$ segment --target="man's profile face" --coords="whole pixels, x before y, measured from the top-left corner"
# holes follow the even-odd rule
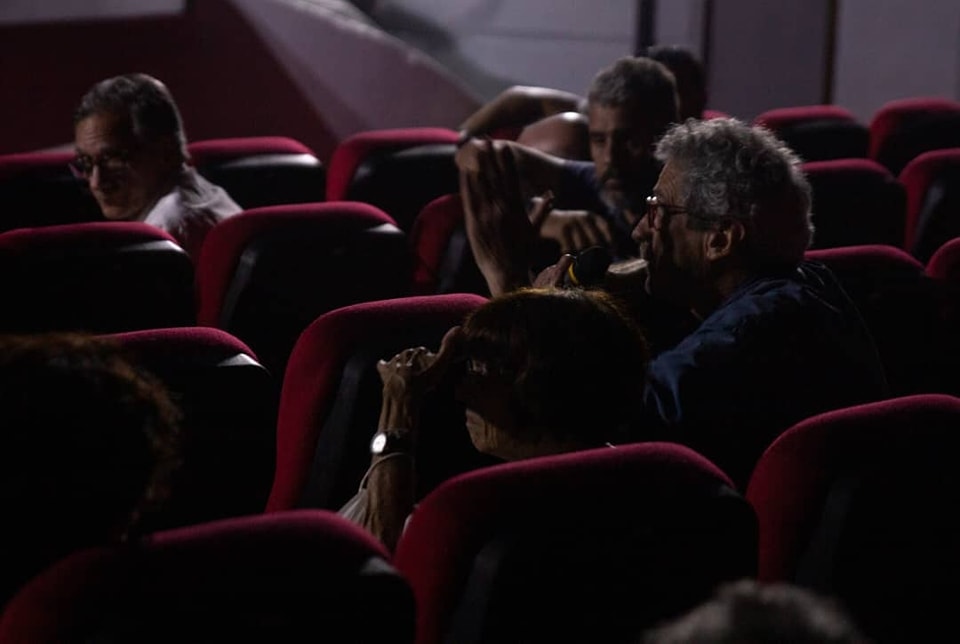
[[[590,142],[590,154],[596,169],[596,176],[601,188],[601,196],[608,205],[622,209],[626,204],[626,192],[639,189],[638,185],[651,176],[656,176],[657,163],[653,155],[654,143],[668,124],[656,124],[637,109],[626,106],[591,104],[588,108],[588,122]]]
[[[91,191],[106,219],[117,221],[142,219],[148,209],[166,192],[170,178],[170,165],[166,155],[138,140],[133,132],[129,117],[125,113],[101,112],[89,115],[76,124],[74,142],[78,165],[82,168]]]
[[[702,233],[689,226],[682,196],[683,170],[672,162],[667,162],[660,175],[652,195],[658,205],[650,206],[635,227],[632,236],[639,246],[639,255],[647,261],[647,276],[645,287],[648,293],[685,306],[692,304],[692,295],[699,286],[698,282],[703,270],[703,263],[700,245]]]

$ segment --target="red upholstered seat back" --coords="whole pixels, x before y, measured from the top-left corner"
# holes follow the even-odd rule
[[[0,235],[0,283],[4,304],[0,319],[0,330],[7,332],[31,332],[72,330],[105,333],[158,327],[194,325],[195,321],[193,280],[194,272],[190,259],[169,235],[148,224],[133,222],[89,222],[10,231]]]
[[[199,323],[227,330],[251,346],[265,366],[278,377],[282,374],[289,352],[301,331],[318,316],[330,310],[358,302],[402,296],[409,292],[409,253],[405,236],[388,215],[368,204],[348,202],[329,202],[266,207],[245,211],[222,222],[212,229],[205,241],[198,266]]]
[[[894,175],[898,175],[910,161],[926,151],[960,146],[960,101],[937,97],[917,97],[890,101],[876,111],[870,123],[870,157],[888,168]]]
[[[335,515],[321,511],[302,511],[231,519],[158,533],[133,546],[85,550],[71,555],[33,580],[9,603],[0,620],[0,643],[29,642],[40,644],[87,641],[134,642],[200,642],[237,641],[299,642],[321,640],[336,642],[361,641],[392,643],[412,642],[414,608],[409,586],[388,563],[389,555],[370,535]]]
[[[925,267],[926,274],[937,279],[949,281],[954,283],[960,285],[960,237],[948,241],[938,248]]]
[[[476,264],[465,232],[463,207],[459,194],[449,194],[437,198],[425,206],[414,222],[410,237],[415,257],[413,288],[419,294],[470,292],[488,296],[489,290]]]
[[[960,485],[954,461],[960,442],[960,398],[926,393],[824,413],[795,425],[771,445],[759,461],[747,489],[747,496],[757,512],[760,529],[760,578],[765,581],[794,581],[839,598],[869,635],[888,641],[922,641],[943,631],[952,618],[953,595],[950,589],[960,571],[956,524],[951,511],[960,499]]]
[[[303,332],[292,352],[283,383],[277,430],[277,460],[275,480],[267,509],[281,510],[304,505],[337,509],[354,493],[370,460],[369,442],[376,429],[381,400],[381,383],[375,368],[377,360],[388,359],[405,348],[422,345],[436,350],[444,333],[485,301],[480,295],[448,294],[363,303],[335,310],[318,318]],[[427,488],[470,465],[476,457],[465,430],[461,406],[459,416],[443,401],[452,401],[452,392],[443,388],[423,412],[420,445],[425,448],[417,462],[422,486]]]
[[[0,232],[25,227],[32,227],[102,220],[100,209],[85,185],[72,175],[67,164],[74,156],[72,152],[34,152],[16,154],[0,155]]]
[[[213,139],[192,142],[187,146],[193,163],[204,177],[224,188],[239,205],[246,209],[272,205],[323,201],[325,197],[325,168],[310,148],[298,141],[287,137],[272,136]]]
[[[773,109],[763,112],[754,119],[754,123],[768,128],[784,141],[805,161],[816,161],[847,158],[859,158],[867,156],[869,143],[869,132],[867,127],[857,121],[853,114],[843,107],[835,105],[808,105]]]
[[[253,351],[238,339],[223,331],[206,326],[143,330],[107,336],[121,346],[133,362],[157,376],[170,392],[181,413],[182,462],[178,469],[171,495],[162,512],[152,520],[153,526],[167,528],[263,511],[273,476],[276,420],[280,384],[258,361]]]
[[[938,373],[930,364],[942,358],[940,347],[943,330],[937,327],[937,299],[935,291],[920,262],[901,249],[883,245],[863,245],[808,251],[807,258],[823,262],[831,269],[858,307],[875,340],[893,395],[899,395],[938,390]]]
[[[907,200],[905,233],[903,247],[921,261],[926,262],[941,245],[954,237],[960,236],[960,147],[923,152],[908,163],[900,175],[900,180],[905,187]]]
[[[427,203],[437,197],[458,190],[457,171],[454,161],[455,147],[458,136],[457,132],[446,128],[412,128],[376,130],[361,132],[345,139],[338,145],[331,158],[327,175],[327,200],[353,200],[374,204],[394,218],[401,229],[409,232],[414,218]]]
[[[426,497],[412,513],[393,560],[412,585],[418,606],[418,643],[450,641],[625,641],[661,619],[697,605],[722,580],[753,576],[755,569],[755,519],[746,501],[733,490],[730,480],[706,459],[684,446],[664,443],[645,443],[532,459],[481,469],[449,480]]]
[[[704,120],[708,120],[718,118],[728,118],[731,116],[727,113],[719,110],[713,109],[706,109],[703,111],[702,118]]]
[[[900,246],[904,228],[905,195],[903,186],[882,166],[871,160],[851,158],[803,163],[803,169],[811,185],[813,195],[814,249],[869,244],[881,244]]]

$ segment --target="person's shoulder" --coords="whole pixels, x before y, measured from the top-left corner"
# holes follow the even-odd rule
[[[564,172],[569,174],[588,178],[592,181],[595,181],[595,165],[593,161],[570,159],[563,159],[561,164]]]
[[[738,336],[747,335],[756,335],[759,330],[772,329],[799,324],[812,329],[826,327],[846,320],[855,315],[852,304],[830,271],[823,265],[804,262],[793,270],[774,273],[749,279],[701,324],[700,330],[706,333],[718,330]]]
[[[193,167],[186,167],[181,174],[177,190],[181,207],[185,215],[212,217],[219,220],[240,212],[242,208],[230,196],[226,190],[204,178]]]

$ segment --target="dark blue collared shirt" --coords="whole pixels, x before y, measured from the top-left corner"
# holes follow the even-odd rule
[[[799,421],[819,413],[888,397],[887,384],[876,346],[859,312],[830,271],[824,265],[806,262],[792,272],[748,280],[690,334],[672,348],[664,351],[651,361],[644,398],[643,423],[639,428],[642,437],[680,442],[694,448],[717,464],[743,489],[761,452],[782,432]]]

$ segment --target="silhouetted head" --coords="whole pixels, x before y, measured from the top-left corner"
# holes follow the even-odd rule
[[[619,433],[629,422],[643,388],[648,352],[643,335],[610,296],[598,291],[575,289],[523,289],[495,298],[472,313],[462,325],[462,355],[467,361],[467,373],[458,393],[469,409],[467,425],[477,449],[509,459],[516,453],[531,453],[535,447],[546,445],[549,451],[598,446],[620,437]]]

